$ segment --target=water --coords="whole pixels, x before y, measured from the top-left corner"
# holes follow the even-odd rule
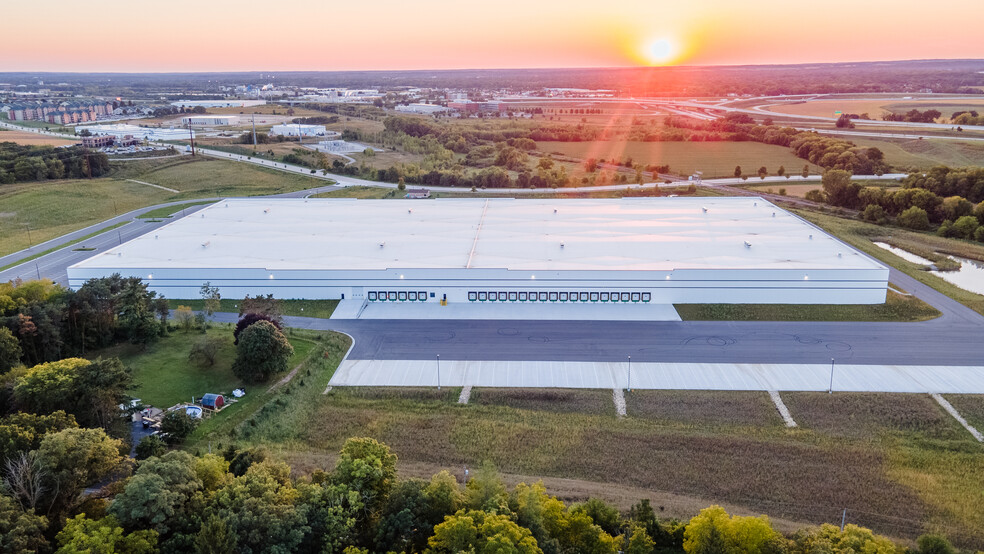
[[[960,269],[956,271],[931,271],[929,272],[960,288],[975,293],[984,295],[984,263],[956,256],[948,255],[948,258],[960,263]],[[931,261],[906,251],[881,242],[874,242],[874,244],[908,261],[918,264],[929,266],[934,265]]]
[[[932,273],[956,286],[968,291],[984,295],[984,263],[974,260],[948,255],[947,257],[960,263],[961,267],[958,271],[946,272],[932,271]]]
[[[913,263],[929,266],[933,265],[933,262],[904,250],[900,249],[883,242],[874,242],[875,245],[883,249],[887,250],[904,259]]]

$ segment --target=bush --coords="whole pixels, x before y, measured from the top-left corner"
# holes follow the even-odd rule
[[[150,435],[142,438],[135,448],[136,459],[140,460],[163,455],[167,449],[167,445],[158,435]]]
[[[268,321],[259,321],[245,328],[239,338],[239,343],[237,347],[237,357],[232,368],[234,373],[240,378],[247,382],[259,382],[266,381],[270,376],[287,371],[289,357],[293,356],[293,348],[285,336],[275,325]]]
[[[818,203],[824,203],[824,198],[823,191],[819,189],[809,190],[805,195],[806,200]]]
[[[974,237],[979,226],[977,218],[971,215],[964,215],[966,216],[959,217],[953,224],[951,232],[952,236],[964,239],[969,239]]]
[[[884,224],[886,220],[885,211],[880,205],[874,204],[868,204],[863,211],[861,215],[863,220],[875,223],[880,225]]]
[[[196,341],[192,346],[188,358],[189,361],[201,367],[210,367],[214,365],[216,358],[221,347],[221,340],[216,337],[205,335]]]
[[[192,433],[198,424],[198,420],[187,414],[184,410],[178,409],[166,413],[161,422],[161,432],[164,436],[164,440],[169,444],[176,444]]]
[[[912,206],[901,213],[898,217],[898,224],[905,228],[916,230],[927,230],[930,226],[928,215],[924,209],[914,206]]]

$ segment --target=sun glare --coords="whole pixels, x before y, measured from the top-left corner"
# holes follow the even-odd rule
[[[651,41],[647,44],[645,53],[647,61],[652,65],[663,65],[669,63],[674,59],[677,52],[673,42],[667,38],[660,38]]]

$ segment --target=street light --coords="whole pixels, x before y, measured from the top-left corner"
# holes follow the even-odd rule
[[[631,392],[631,355],[629,355],[628,357],[627,355],[628,361],[628,377],[627,388],[628,392]]]
[[[440,377],[440,356],[441,355],[437,354],[437,386],[438,390],[441,390]]]
[[[832,394],[832,388],[834,373],[834,362],[835,362],[834,358],[831,358],[830,380],[828,390],[828,394]]]

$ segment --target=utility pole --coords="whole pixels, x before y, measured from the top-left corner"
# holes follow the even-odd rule
[[[196,155],[195,151],[194,134],[193,129],[192,131],[190,120],[190,116],[188,126],[190,140],[191,146],[191,155],[194,156]]]
[[[255,113],[251,114],[252,128],[252,134],[254,150],[258,142],[257,141],[255,123]]]
[[[438,385],[437,386],[438,390],[441,390],[440,377],[440,356],[441,355],[437,354],[437,381]]]
[[[843,511],[842,516],[842,520],[840,528],[841,532],[845,531],[844,530],[845,525],[846,521],[846,507]]]
[[[38,279],[39,281],[41,278],[41,276],[38,263],[39,262],[35,261],[36,268]]]
[[[828,390],[828,394],[832,394],[832,386],[834,374],[834,362],[835,362],[834,358],[831,358],[831,362],[830,379]]]
[[[33,249],[33,242],[31,236],[29,223],[25,225],[27,230],[29,241],[29,245],[28,249],[30,250]]]
[[[628,361],[628,369],[627,390],[629,392],[631,392],[631,355],[629,355],[628,357],[627,355]]]

